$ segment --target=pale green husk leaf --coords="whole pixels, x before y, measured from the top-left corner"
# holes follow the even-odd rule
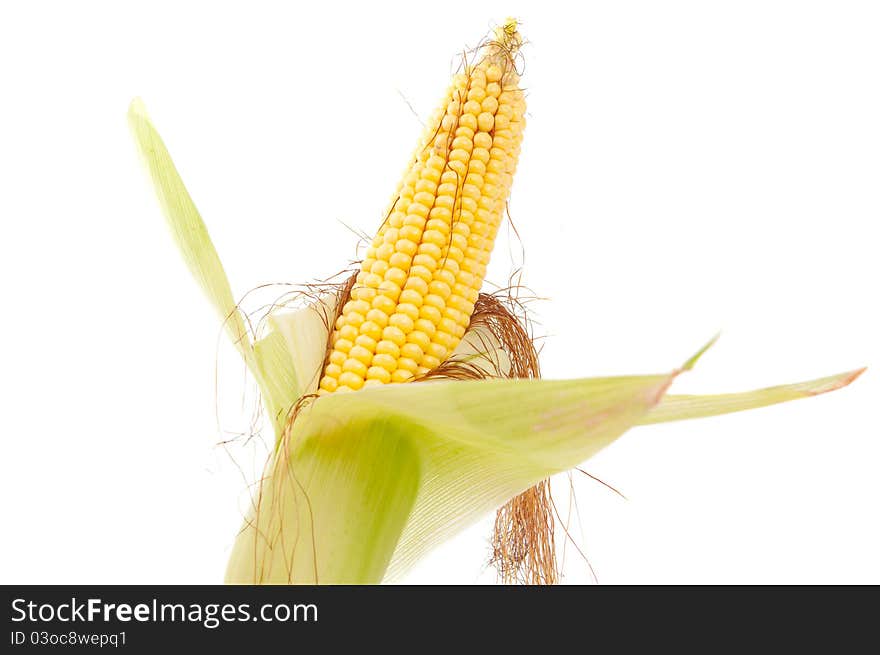
[[[302,410],[268,470],[247,523],[237,539],[227,573],[229,583],[372,583],[401,573],[436,544],[544,478],[577,465],[620,436],[658,402],[675,374],[554,381],[526,380],[442,381],[381,387],[324,396]]]
[[[744,392],[709,395],[666,395],[660,404],[645,415],[639,422],[642,425],[708,417],[759,408],[793,400],[819,395],[845,387],[858,377],[865,369],[856,370],[812,380]]]

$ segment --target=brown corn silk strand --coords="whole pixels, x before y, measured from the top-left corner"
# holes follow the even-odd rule
[[[502,582],[508,584],[548,585],[557,583],[559,578],[555,541],[555,521],[549,480],[544,480],[509,501],[497,511],[493,530],[490,562],[495,568]],[[505,302],[497,296],[480,293],[469,329],[484,328],[498,341],[511,362],[507,378],[540,378],[538,355],[532,338],[524,325],[527,321],[524,308],[511,297]],[[436,375],[452,379],[468,379],[458,371],[483,372],[481,368],[450,358],[436,370]],[[521,313],[521,318],[509,307],[513,307]]]

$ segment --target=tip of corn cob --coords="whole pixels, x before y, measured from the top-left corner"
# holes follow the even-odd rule
[[[474,62],[465,62],[432,117],[391,202],[385,221],[365,254],[356,281],[335,322],[319,393],[356,390],[368,385],[406,382],[424,377],[453,354],[468,328],[510,190],[525,125],[525,102],[514,60],[523,42],[515,19],[507,18],[482,45]]]

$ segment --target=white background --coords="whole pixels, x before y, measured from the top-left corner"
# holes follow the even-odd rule
[[[745,414],[635,430],[584,466],[628,496],[626,502],[580,474],[575,477],[580,520],[572,529],[601,583],[880,582],[878,511],[880,320],[877,297],[880,193],[880,16],[873,2],[454,2],[436,3],[4,2],[0,8],[0,279],[2,294],[0,405],[1,582],[219,583],[239,521],[246,474],[260,449],[216,444],[249,422],[240,370],[219,339],[218,321],[179,261],[126,128],[125,111],[132,96],[142,95],[208,225],[237,295],[265,282],[304,282],[334,274],[357,254],[353,229],[372,233],[422,128],[406,102],[423,118],[433,109],[459,53],[509,13],[522,18],[530,120],[510,206],[525,252],[525,283],[548,300],[535,304],[545,377],[663,372],[677,365],[719,329],[723,338],[694,371],[675,383],[679,393],[740,390],[873,366],[852,387],[829,395]],[[494,582],[485,565],[490,518],[425,559],[408,582]],[[520,244],[504,236],[497,248],[489,277],[500,284],[520,261]],[[566,582],[591,582],[587,565],[568,548]]]

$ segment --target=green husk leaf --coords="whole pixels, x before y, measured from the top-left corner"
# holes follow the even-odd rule
[[[228,582],[373,583],[398,576],[433,546],[551,474],[572,468],[618,438],[660,400],[675,374],[665,375],[554,381],[530,380],[447,381],[392,385],[321,397],[301,412],[262,481],[261,490],[235,546],[227,574]]]
[[[269,325],[282,336],[292,357],[296,392],[296,397],[316,392],[322,371],[329,337],[329,326],[335,319],[336,296],[327,294],[317,301],[302,309],[295,311],[276,312],[269,317]]]
[[[846,386],[856,379],[865,369],[856,370],[807,381],[744,392],[709,395],[668,395],[655,407],[639,420],[639,424],[643,425],[714,416],[764,407],[793,400],[810,397],[830,392]]]
[[[191,273],[221,318],[230,338],[256,375],[250,340],[242,317],[237,308],[226,274],[203,221],[180,176],[161,138],[153,125],[141,100],[136,97],[129,106],[128,119],[140,153],[150,175],[162,210],[175,241]]]
[[[277,442],[280,438],[286,422],[288,412],[299,397],[300,390],[295,372],[295,365],[287,343],[282,335],[277,331],[270,331],[267,335],[254,343],[254,359],[260,373],[255,375],[259,383],[263,401],[271,418]]]

